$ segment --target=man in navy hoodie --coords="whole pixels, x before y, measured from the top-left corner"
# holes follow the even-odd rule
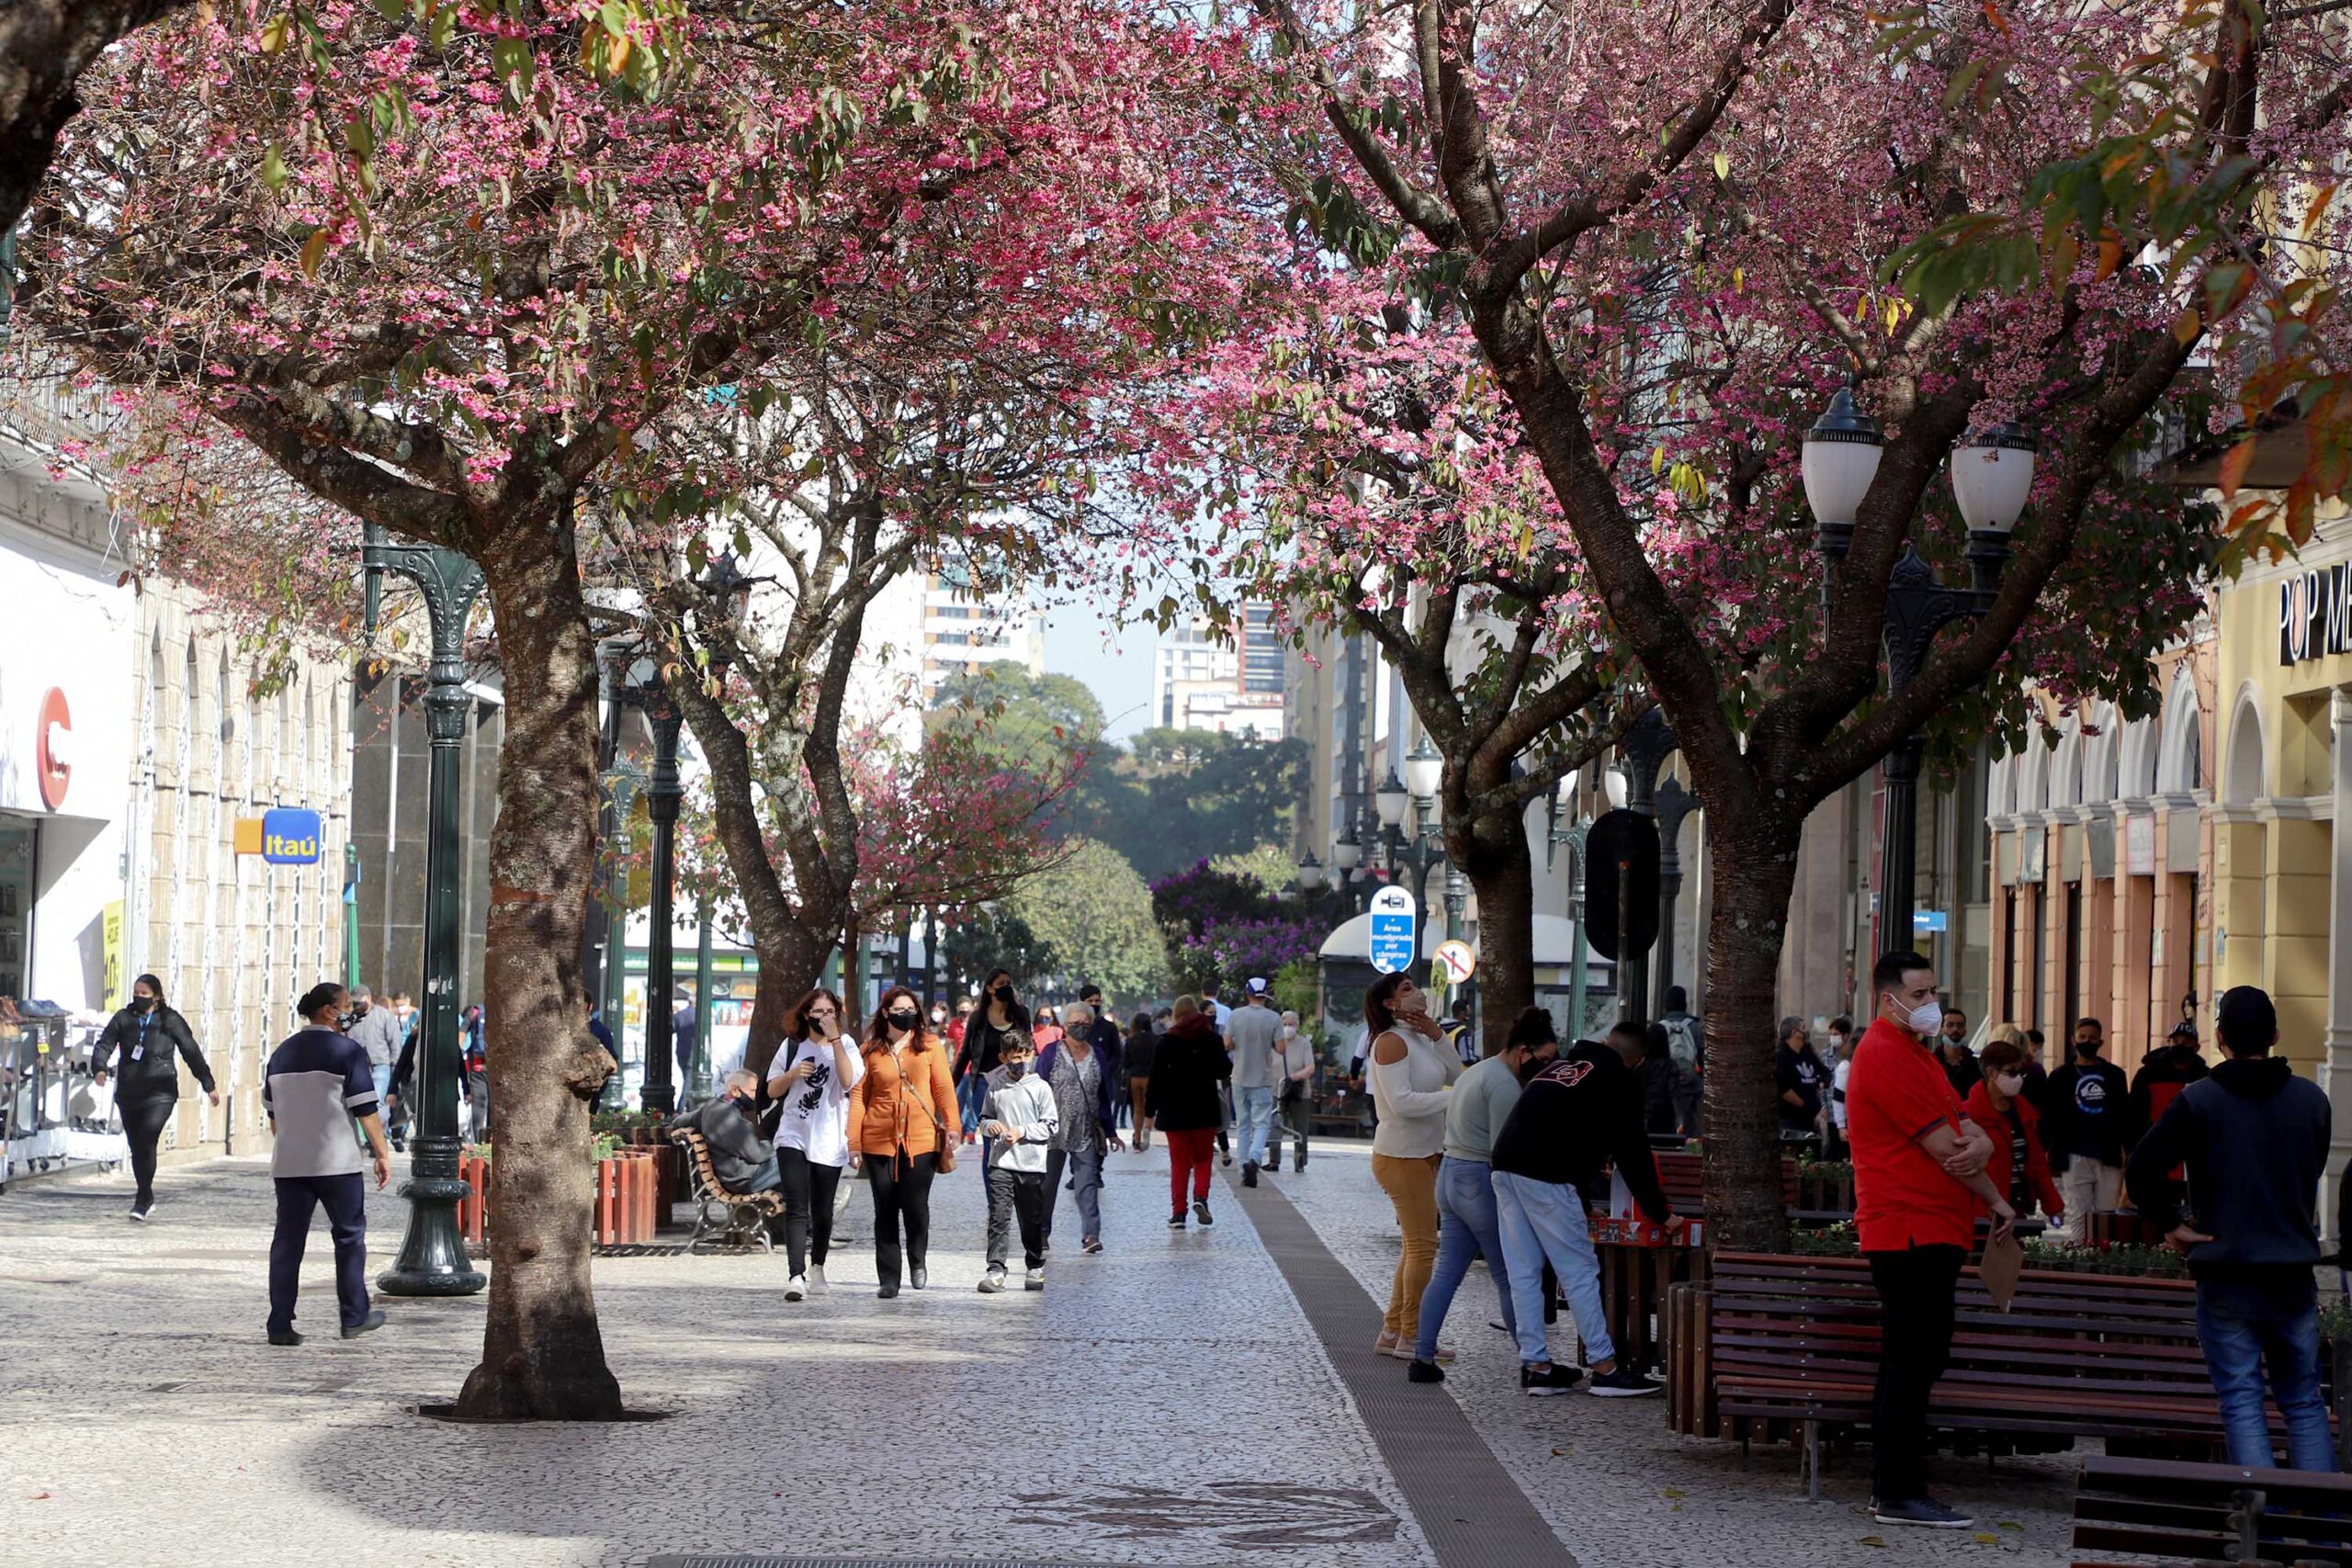
[[[2223,1416],[2225,1452],[2233,1466],[2269,1467],[2275,1462],[2264,1405],[2266,1363],[2273,1397],[2287,1424],[2290,1467],[2322,1472],[2335,1469],[2327,1410],[2320,1392],[2319,1335],[2314,1271],[2322,1255],[2314,1219],[2318,1186],[2327,1160],[2332,1116],[2326,1095],[2268,1053],[2278,1036],[2271,998],[2256,987],[2239,987],[2221,998],[2217,1030],[2227,1058],[2208,1077],[2181,1089],[2130,1157],[2126,1181],[2141,1213],[2169,1231],[2168,1241],[2186,1254],[2197,1284],[2199,1336]],[[2186,1196],[2169,1173],[2186,1163]]]

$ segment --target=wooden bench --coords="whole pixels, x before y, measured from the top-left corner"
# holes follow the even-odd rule
[[[2120,1568],[2101,1553],[2128,1553],[2134,1562],[2196,1566],[2226,1562],[2240,1568],[2300,1568],[2305,1564],[2352,1565],[2352,1476],[2171,1461],[2092,1457],[2085,1460],[2075,1495],[2071,1539],[2075,1568]]]
[[[1930,1400],[1930,1423],[1948,1430],[2028,1435],[2041,1439],[2089,1437],[2218,1445],[2222,1420],[2195,1333],[2193,1284],[2184,1280],[2026,1270],[2008,1312],[1996,1311],[1971,1267],[1962,1276],[1951,1362]],[[1707,1342],[1680,1359],[1701,1360],[1712,1383],[1712,1415],[1724,1436],[1747,1437],[1744,1422],[1783,1423],[1801,1437],[1808,1483],[1816,1497],[1822,1427],[1867,1423],[1878,1363],[1880,1303],[1863,1259],[1724,1253],[1716,1254],[1706,1290]],[[1707,1403],[1686,1391],[1683,1407]]]
[[[1311,1105],[1307,1118],[1310,1134],[1314,1135],[1342,1135],[1353,1137],[1366,1136],[1370,1101],[1369,1095],[1340,1089],[1317,1096]]]
[[[1662,1190],[1677,1214],[1696,1218],[1704,1213],[1703,1156],[1696,1152],[1661,1151],[1654,1155]],[[1793,1209],[1798,1205],[1799,1185],[1796,1162],[1784,1157],[1781,1162],[1783,1206]]]
[[[692,1255],[706,1242],[723,1242],[731,1247],[742,1247],[756,1239],[763,1250],[773,1253],[773,1243],[768,1232],[768,1221],[783,1213],[783,1194],[775,1190],[754,1193],[739,1192],[723,1186],[717,1177],[707,1142],[693,1128],[679,1128],[670,1135],[682,1148],[691,1175],[692,1193],[697,1204],[695,1223],[685,1250]]]

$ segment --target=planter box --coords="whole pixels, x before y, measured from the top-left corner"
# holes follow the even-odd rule
[[[654,1240],[659,1163],[651,1151],[623,1148],[594,1168],[593,1235],[595,1245],[643,1245]],[[485,1242],[493,1162],[469,1155],[460,1156],[459,1172],[469,1190],[458,1207],[458,1223],[469,1244],[479,1246]]]

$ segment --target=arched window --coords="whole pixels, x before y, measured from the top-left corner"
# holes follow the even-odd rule
[[[2225,761],[2223,804],[2233,807],[2246,807],[2269,794],[2264,737],[2256,701],[2250,691],[2241,696],[2232,722]]]
[[[2132,721],[2125,729],[2120,744],[2118,795],[2134,799],[2146,796],[2155,792],[2160,730],[2156,720],[2146,718]]]
[[[2201,764],[2201,710],[2190,673],[2185,664],[2178,671],[2169,691],[2163,712],[2156,753],[2155,790],[2164,795],[2184,795],[2204,786]]]

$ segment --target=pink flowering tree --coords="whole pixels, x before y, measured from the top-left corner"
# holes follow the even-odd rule
[[[1589,5],[1500,10],[1449,0],[1379,13],[1299,0],[1261,0],[1296,85],[1323,109],[1325,136],[1298,187],[1312,229],[1337,255],[1407,259],[1435,313],[1458,312],[1542,479],[1624,675],[1656,695],[1707,812],[1714,894],[1708,948],[1708,1191],[1713,1239],[1742,1247],[1780,1245],[1770,1062],[1776,977],[1802,827],[1812,807],[1942,721],[2012,722],[2000,682],[2030,671],[2071,694],[2144,684],[2132,660],[2186,612],[2193,573],[2270,537],[2298,537],[2348,478],[2337,294],[2347,223],[2332,185],[2352,77],[2323,5],[2258,14],[2230,5],[1866,12],[1766,0],[1671,12]],[[1988,458],[1964,438],[1997,420],[2021,421],[2040,435],[2040,467],[2005,570],[1981,616],[1943,635],[1905,691],[1884,685],[1880,647],[1887,586],[1908,550],[1959,580],[1965,534],[1942,474]],[[1799,472],[1804,430],[1846,380],[1886,437],[1824,606]],[[2221,473],[2227,511],[2152,503],[2146,460],[2180,432],[2234,428]],[[2241,491],[2259,424],[2294,423],[2300,469],[2270,498]]]
[[[688,482],[636,464],[638,439],[680,400],[738,383],[836,321],[836,299],[883,275],[971,265],[997,217],[1030,197],[1021,161],[1102,132],[1061,98],[1093,73],[1095,39],[1133,19],[1124,7],[1069,0],[1020,10],[849,4],[790,18],[695,6],[673,20],[658,71],[643,68],[655,37],[584,32],[566,8],[516,6],[460,29],[458,7],[302,6],[254,28],[230,6],[144,30],[83,79],[89,107],[73,122],[28,235],[22,320],[161,420],[188,420],[252,448],[293,483],[251,498],[265,516],[288,505],[314,523],[340,513],[469,554],[484,571],[509,716],[492,848],[487,968],[501,1159],[484,1353],[458,1402],[473,1416],[609,1417],[620,1409],[590,1291],[587,1114],[612,1064],[583,1032],[579,938],[594,866],[596,641],[582,596],[582,526],[622,483],[671,494]],[[247,499],[228,491],[209,514],[233,536]]]

